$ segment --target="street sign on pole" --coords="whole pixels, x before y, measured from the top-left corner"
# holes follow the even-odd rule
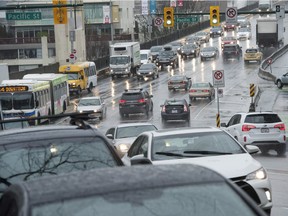
[[[277,5],[275,6],[276,8],[275,12],[276,10],[276,17],[277,19],[281,19],[285,18],[285,5]]]
[[[194,16],[192,17],[176,17],[176,22],[179,23],[183,22],[187,23],[198,22],[199,20],[198,16]]]
[[[212,73],[213,83],[214,87],[225,87],[224,72],[224,70],[213,70]]]
[[[232,23],[237,24],[238,20],[237,22],[237,7],[229,7],[231,8],[226,8],[226,14],[225,12],[226,18],[226,22],[228,23]]]
[[[163,24],[163,19],[161,17],[158,17],[154,18],[154,25],[157,26],[162,26]]]

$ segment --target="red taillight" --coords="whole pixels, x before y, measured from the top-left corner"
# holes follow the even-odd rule
[[[164,105],[162,108],[162,112],[166,112],[166,109]]]
[[[197,92],[197,90],[189,90],[189,92]]]
[[[125,104],[126,102],[126,100],[121,99],[120,101],[119,99],[119,104]]]
[[[187,106],[184,105],[184,112],[187,112],[188,111]]]
[[[278,124],[273,127],[275,128],[279,128],[279,130],[281,130],[285,131],[285,124],[283,123],[279,124]]]
[[[147,101],[144,99],[139,99],[138,102],[141,103],[145,103]]]
[[[185,84],[185,81],[181,81],[182,84]]]
[[[202,92],[209,92],[209,90],[202,90]]]
[[[254,128],[257,128],[253,125],[242,125],[242,131],[249,131]]]

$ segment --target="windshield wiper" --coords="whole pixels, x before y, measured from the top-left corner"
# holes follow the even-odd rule
[[[184,155],[182,154],[170,152],[157,152],[154,154],[169,156],[173,156],[184,157]]]
[[[8,180],[1,177],[0,178],[0,185],[2,183],[6,185],[6,186],[10,186],[12,184],[8,181],[6,181]]]
[[[210,154],[225,155],[232,154],[234,153],[226,152],[211,151],[207,151],[201,150],[199,151],[185,151],[182,153],[193,154]]]

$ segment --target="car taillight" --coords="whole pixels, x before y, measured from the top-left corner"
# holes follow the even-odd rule
[[[189,90],[189,92],[196,92],[196,90]]]
[[[283,123],[279,124],[278,124],[273,127],[275,128],[279,128],[279,130],[281,130],[285,131],[285,124]]]
[[[184,105],[184,112],[187,112],[188,111],[187,106]]]
[[[119,104],[125,104],[126,102],[126,100],[121,99],[120,101],[119,99]]]
[[[242,125],[242,131],[249,131],[254,128],[257,128],[253,125]]]
[[[202,90],[202,92],[209,92],[209,90]]]
[[[147,101],[144,99],[139,99],[138,102],[141,103],[145,103]]]
[[[181,81],[182,84],[185,84],[185,81]]]
[[[164,105],[162,108],[162,112],[166,112],[166,109]]]

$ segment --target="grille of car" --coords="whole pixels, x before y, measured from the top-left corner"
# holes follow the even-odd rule
[[[246,193],[258,204],[262,203],[261,202],[258,196],[253,187],[246,182],[244,181],[246,177],[245,176],[241,176],[241,177],[232,178],[229,180],[231,180],[238,186]]]

